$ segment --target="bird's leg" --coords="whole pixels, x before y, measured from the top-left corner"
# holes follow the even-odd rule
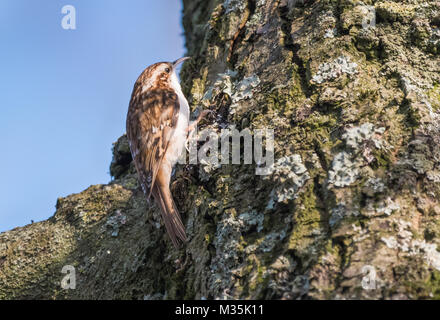
[[[207,115],[212,113],[214,111],[208,110],[202,110],[196,120],[191,123],[186,129],[187,134],[187,138],[185,142],[185,147],[189,152],[189,142],[192,138],[192,134],[193,134],[195,129],[200,121],[206,117]]]
[[[206,117],[207,115],[212,113],[212,111],[210,110],[203,110],[199,115],[196,120],[191,123],[186,129],[188,134],[191,134],[194,130],[200,121]]]

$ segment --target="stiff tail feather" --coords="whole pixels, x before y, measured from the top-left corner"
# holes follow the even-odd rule
[[[156,183],[152,189],[152,194],[160,208],[161,212],[165,225],[167,231],[169,235],[174,246],[177,248],[180,246],[179,240],[182,242],[186,242],[187,237],[186,236],[185,229],[183,224],[179,213],[175,204],[168,186],[160,186]]]

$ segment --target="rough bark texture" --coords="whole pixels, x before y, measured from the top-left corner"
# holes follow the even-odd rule
[[[137,299],[187,298],[340,299],[362,298],[385,299],[440,298],[440,205],[440,56],[440,2],[416,0],[397,1],[311,0],[184,0],[184,25],[189,55],[194,58],[182,71],[183,88],[193,109],[202,105],[216,111],[216,118],[207,126],[213,129],[234,126],[239,129],[273,128],[275,132],[275,165],[270,176],[255,176],[255,165],[224,165],[218,168],[190,165],[178,167],[172,190],[184,220],[189,238],[187,245],[177,252],[165,234],[156,206],[147,204],[138,184],[125,137],[121,137],[115,145],[111,172],[115,179],[108,185],[93,186],[81,193],[58,199],[56,214],[48,220],[0,234],[0,299],[24,298]],[[76,266],[77,286],[76,290],[63,290],[60,286],[63,265]],[[367,270],[370,265],[376,272],[375,289],[363,289]],[[365,5],[373,6],[376,14],[376,27],[361,24],[368,14]]]

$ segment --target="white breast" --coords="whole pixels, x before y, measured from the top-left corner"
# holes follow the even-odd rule
[[[176,164],[184,148],[187,135],[187,128],[189,124],[190,111],[188,103],[185,97],[182,92],[177,76],[173,73],[172,78],[171,85],[174,90],[178,96],[180,108],[177,125],[172,138],[166,155],[166,159],[170,162],[173,167]]]

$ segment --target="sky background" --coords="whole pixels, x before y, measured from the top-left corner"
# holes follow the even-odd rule
[[[125,119],[129,101],[134,82],[145,67],[159,61],[172,61],[184,55],[184,43],[181,15],[182,6],[179,0],[132,0],[128,1],[102,0],[54,0],[48,1],[0,0],[0,167],[1,171],[0,192],[0,232],[46,219],[54,214],[57,198],[80,192],[93,184],[110,182],[109,167],[112,157],[111,146],[125,131]],[[66,5],[73,5],[76,9],[76,30],[64,30],[61,26],[63,15],[60,10]]]

